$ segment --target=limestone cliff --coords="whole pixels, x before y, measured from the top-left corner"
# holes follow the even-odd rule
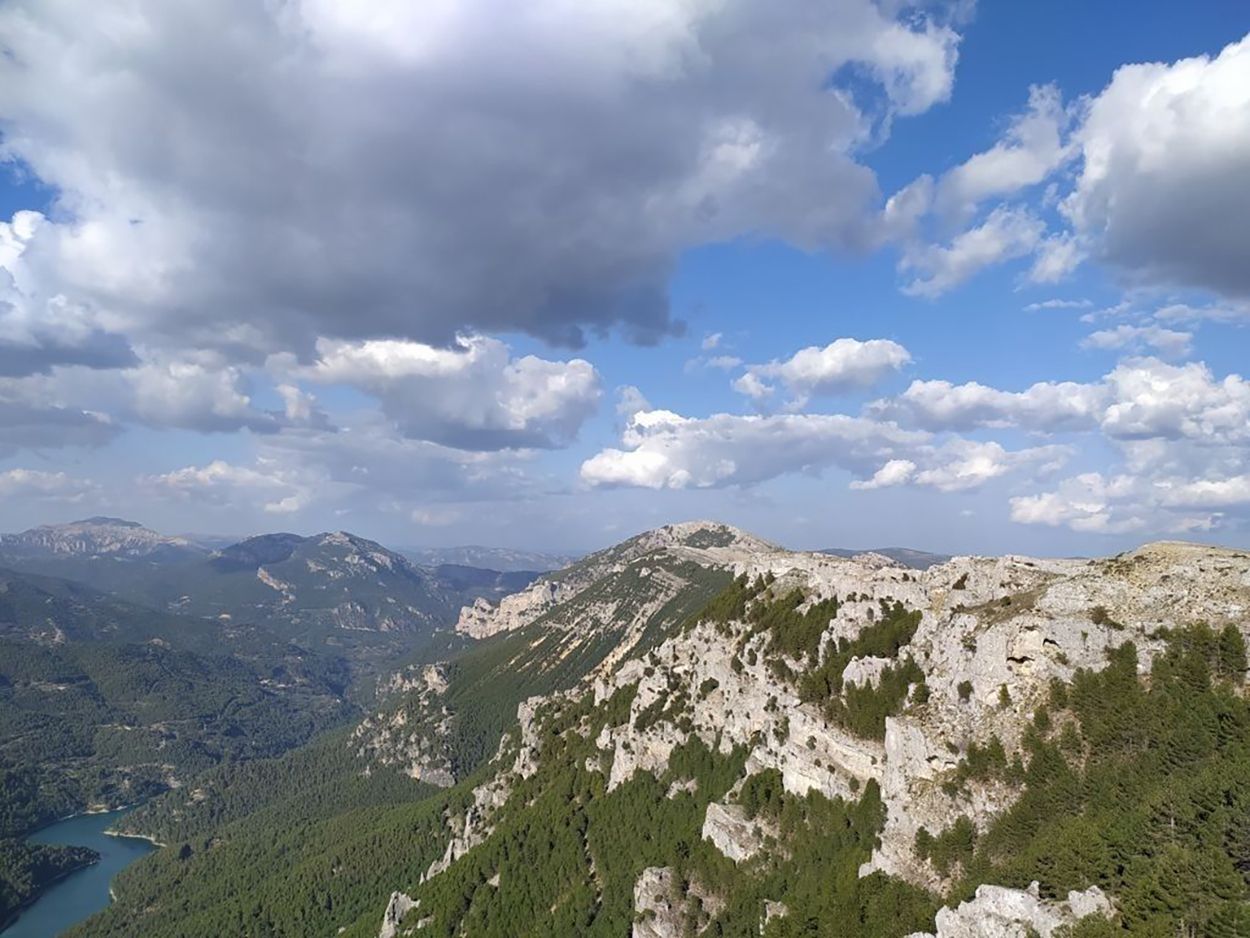
[[[674,750],[695,736],[716,751],[746,750],[745,776],[776,769],[787,792],[853,799],[870,781],[878,785],[887,814],[878,845],[861,876],[877,870],[929,889],[944,886],[942,876],[914,851],[919,830],[938,835],[964,816],[981,830],[1013,802],[1017,792],[999,780],[946,785],[972,748],[995,741],[1010,755],[1019,751],[1025,728],[1054,678],[1069,680],[1077,670],[1105,667],[1108,650],[1133,641],[1144,673],[1163,646],[1161,632],[1202,620],[1216,627],[1250,622],[1250,554],[1183,543],[1157,543],[1111,558],[1093,560],[960,557],[919,572],[874,555],[845,559],[822,554],[789,552],[721,525],[694,524],[665,527],[575,565],[565,578],[546,578],[517,598],[461,615],[461,630],[480,636],[554,623],[571,637],[600,628],[608,605],[625,601],[604,588],[629,571],[632,608],[646,608],[648,624],[671,594],[663,568],[640,569],[654,551],[699,568],[724,569],[763,586],[760,600],[802,593],[801,612],[829,608],[811,657],[782,651],[767,630],[745,616],[672,622],[645,642],[638,635],[619,642],[560,696],[601,706],[630,693],[628,718],[603,725],[593,740],[599,756],[589,761],[610,792],[640,771],[662,777]],[[934,925],[936,938],[1044,934],[1087,914],[1113,912],[1102,893],[1073,893],[1065,903],[1046,902],[1033,893],[983,885],[974,900],[940,913]],[[803,681],[901,609],[913,617],[901,648],[855,655],[838,670],[837,693],[881,684],[913,669],[917,675],[884,720],[884,732],[858,735],[803,693]],[[467,816],[449,819],[452,837],[444,857],[426,872],[433,877],[491,834],[490,816],[508,800],[511,782],[535,771],[545,698],[522,703],[517,727],[499,748],[491,780],[479,786]],[[708,805],[702,835],[733,861],[747,862],[771,836],[731,802]],[[637,881],[635,936],[674,935],[665,869],[652,868]]]

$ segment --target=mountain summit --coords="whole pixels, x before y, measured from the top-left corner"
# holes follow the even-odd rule
[[[134,521],[102,516],[96,516],[69,523],[39,526],[16,534],[0,535],[0,560],[6,557],[26,559],[57,558],[114,558],[159,561],[206,555],[207,550],[186,538],[163,535]]]

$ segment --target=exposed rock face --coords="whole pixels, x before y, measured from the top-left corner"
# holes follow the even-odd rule
[[[763,848],[766,834],[758,823],[748,818],[741,805],[712,803],[708,805],[701,835],[703,839],[708,840],[723,854],[736,863],[749,859]]]
[[[396,673],[380,690],[385,695],[415,692],[396,708],[379,711],[362,721],[352,733],[351,739],[358,757],[370,759],[380,764],[400,767],[412,778],[442,787],[455,784],[449,761],[441,743],[450,715],[440,701],[447,688],[446,675],[438,665],[426,665],[416,673],[412,671]]]
[[[1110,916],[1113,912],[1112,905],[1096,885],[1083,892],[1071,891],[1066,902],[1050,902],[1039,898],[1036,882],[1026,891],[985,884],[976,890],[974,899],[961,904],[956,909],[946,908],[939,910],[936,917],[936,934],[916,933],[908,938],[1030,938],[1035,935],[1050,938],[1060,927],[1072,924],[1088,915]]]
[[[383,922],[377,938],[395,938],[399,933],[398,929],[407,913],[418,905],[413,899],[404,893],[397,891],[392,893],[383,917]]]
[[[634,893],[635,918],[632,930],[632,938],[680,938],[701,932],[705,928],[709,915],[719,914],[724,905],[723,898],[712,894],[698,883],[689,884],[688,893],[682,889],[673,870],[668,867],[650,867],[643,870],[635,884]],[[693,933],[688,927],[688,922],[693,925]]]
[[[497,605],[483,599],[461,610],[457,630],[478,639],[525,627],[563,603],[577,596],[612,573],[619,572],[639,558],[661,551],[679,560],[688,560],[710,566],[732,566],[754,550],[775,548],[752,536],[726,525],[709,522],[689,522],[666,526],[640,535],[610,549],[596,553],[568,567],[540,578],[523,591],[504,598]]]
[[[633,938],[680,938],[683,932],[681,907],[673,901],[674,887],[673,871],[666,867],[651,867],[644,869],[635,885],[634,894],[635,919],[632,931]]]
[[[1051,678],[1070,679],[1077,668],[1102,669],[1109,649],[1134,641],[1143,670],[1162,646],[1156,631],[1204,619],[1215,627],[1250,624],[1250,553],[1163,542],[1103,561],[961,557],[920,572],[879,558],[853,559],[789,552],[720,526],[692,525],[661,529],[590,558],[511,606],[516,616],[483,611],[486,631],[558,619],[570,634],[596,628],[615,598],[587,600],[585,595],[627,572],[636,608],[658,609],[671,596],[673,572],[639,551],[647,544],[661,544],[663,556],[748,576],[775,576],[774,595],[801,588],[809,604],[834,596],[840,600],[821,637],[821,661],[841,639],[852,640],[882,614],[882,604],[898,602],[919,614],[919,625],[903,651],[923,671],[927,694],[912,693],[886,722],[883,740],[857,738],[800,697],[798,684],[808,663],[784,659],[749,622],[695,623],[647,647],[625,640],[567,696],[590,694],[599,705],[623,690],[634,691],[626,720],[603,728],[595,741],[601,756],[587,761],[612,790],[639,771],[662,775],[675,748],[695,736],[724,754],[740,746],[747,751],[746,775],[776,768],[787,792],[853,798],[871,781],[879,785],[887,816],[878,847],[860,874],[879,870],[931,889],[944,885],[930,864],[914,856],[915,836],[922,826],[935,836],[965,815],[981,830],[1012,803],[1016,793],[1000,782],[971,782],[952,795],[942,785],[971,746],[996,736],[1009,755],[1019,750],[1024,726],[1047,694]],[[1026,891],[984,886],[973,901],[938,915],[937,938],[1025,935],[1030,927],[1044,936],[1086,914],[1107,914],[1111,909],[1097,889],[1074,894],[1064,903],[1047,902]],[[490,834],[490,816],[509,796],[508,778],[530,775],[537,766],[542,697],[525,702],[518,712],[520,727],[501,748],[495,780],[479,787],[467,817],[448,820],[454,836],[444,859],[430,867],[430,877]],[[702,835],[739,863],[760,850],[768,834],[747,820],[732,796],[708,807]],[[663,877],[656,867],[635,889],[650,935],[665,935],[659,889]],[[842,672],[846,683],[876,685],[893,659],[864,657],[852,660]],[[577,585],[570,596],[559,583]]]
[[[484,598],[477,599],[472,606],[462,607],[455,629],[476,639],[488,638],[498,633],[523,627],[536,619],[568,595],[568,588],[541,578],[525,590],[503,598],[499,603],[495,604]]]
[[[21,533],[0,536],[0,554],[26,558],[43,557],[100,557],[130,559],[172,559],[205,555],[208,551],[185,538],[164,536],[135,522],[105,517],[95,517],[66,524],[40,526]]]

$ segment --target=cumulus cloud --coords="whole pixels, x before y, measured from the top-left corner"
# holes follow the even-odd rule
[[[1089,299],[1069,299],[1053,298],[1048,300],[1029,303],[1023,308],[1027,311],[1032,312],[1044,310],[1067,309],[1085,309],[1093,305]]]
[[[878,339],[862,341],[851,338],[840,338],[823,347],[812,346],[801,349],[788,359],[747,366],[746,373],[733,383],[734,389],[758,401],[770,396],[776,388],[767,381],[778,381],[784,385],[791,397],[792,406],[802,406],[812,395],[836,393],[854,388],[871,386],[910,362],[912,356],[903,346],[890,340]]]
[[[227,432],[245,429],[261,432],[273,432],[285,425],[284,414],[256,409],[246,387],[246,381],[240,369],[232,366],[185,360],[159,360],[145,363],[124,373],[132,393],[130,404],[137,419],[152,426],[185,428],[207,432]],[[298,413],[304,409],[297,402],[293,412]],[[287,390],[288,402],[295,402]]]
[[[628,385],[617,388],[618,402],[616,406],[616,412],[619,417],[628,419],[638,412],[652,409],[648,400],[636,386]]]
[[[1170,357],[1185,357],[1191,352],[1193,333],[1174,330],[1155,325],[1135,325],[1123,324],[1114,328],[1094,332],[1081,341],[1081,346],[1086,349],[1107,350],[1153,350]]]
[[[655,3],[418,4],[386,0],[364,6],[332,2],[173,4],[158,0],[95,4],[15,0],[0,8],[6,54],[0,61],[0,157],[20,163],[57,192],[57,213],[26,221],[20,263],[30,296],[63,296],[123,334],[145,341],[310,350],[315,336],[359,340],[386,336],[444,345],[462,331],[523,331],[575,346],[589,330],[619,329],[644,342],[677,331],[665,290],[674,259],[689,246],[757,233],[818,250],[861,246],[878,195],[873,172],[855,161],[854,150],[898,115],[920,113],[950,95],[959,37],[932,6],[924,13],[858,0],[777,9],[743,1]],[[869,115],[836,80],[848,65],[882,89],[886,106]]]
[[[314,481],[262,460],[256,467],[232,464],[223,460],[214,460],[202,466],[189,466],[168,472],[140,478],[140,484],[157,495],[218,505],[230,505],[258,501],[267,514],[288,514],[296,512],[307,506],[312,498],[316,487]]]
[[[1095,428],[1106,405],[1107,393],[1103,387],[1072,382],[1039,382],[1020,392],[1005,391],[974,382],[956,385],[944,380],[916,380],[900,395],[894,398],[879,400],[870,405],[870,412],[933,431],[1015,427],[1042,432]]]
[[[837,466],[865,473],[895,450],[923,444],[925,436],[875,421],[842,415],[801,415],[745,416],[721,414],[702,419],[688,418],[663,409],[635,413],[621,438],[625,449],[607,448],[584,462],[581,469],[582,479],[590,484],[682,489],[749,484],[791,472]]]
[[[1182,534],[1213,529],[1223,523],[1230,512],[1243,514],[1250,505],[1250,475],[1188,477],[1171,475],[1153,477],[1124,473],[1112,475],[1092,472],[1064,479],[1055,490],[1011,498],[1011,519],[1022,524],[1065,527],[1074,531],[1114,534],[1148,530],[1171,534]]]
[[[32,498],[42,500],[76,502],[97,491],[97,486],[91,481],[72,477],[63,472],[50,472],[20,468],[0,472],[0,498]]]
[[[529,355],[514,359],[504,342],[483,336],[464,336],[454,348],[441,348],[404,340],[373,340],[350,342],[323,339],[318,342],[316,363],[297,372],[313,381],[356,386],[378,397],[385,412],[408,437],[468,449],[489,449],[558,446],[574,438],[582,423],[596,411],[601,392],[598,372],[585,360],[553,361]]]
[[[1250,440],[1250,382],[1234,373],[1219,380],[1203,362],[1172,364],[1148,356],[1121,362],[1098,383],[1039,382],[1020,392],[1005,391],[973,382],[957,385],[944,381],[915,381],[898,397],[876,401],[868,409],[876,417],[895,419],[930,431],[1009,427],[1045,433],[1099,429],[1110,438],[1124,441],[1153,439],[1184,440],[1207,445],[1239,445]]]
[[[786,474],[840,468],[860,477],[851,488],[867,489],[904,484],[927,486],[946,492],[970,490],[1018,468],[1056,464],[1067,456],[1064,447],[1048,446],[1012,452],[997,444],[954,439],[935,444],[930,434],[902,429],[895,424],[839,414],[794,414],[763,416],[714,415],[707,418],[689,418],[664,410],[635,413],[622,436],[623,448],[608,448],[582,463],[582,480],[596,486],[631,486],[656,489],[709,488],[756,483]]]
[[[1218,380],[1207,365],[1199,362],[1173,365],[1154,359],[1140,359],[1121,364],[1107,376],[1106,382],[1111,394],[1111,401],[1102,419],[1102,428],[1108,436],[1125,440],[1144,439],[1188,440],[1210,446],[1250,445],[1250,382],[1235,373]]]
[[[0,221],[0,378],[47,373],[54,365],[65,364],[97,368],[125,367],[137,360],[125,337],[108,331],[88,307],[72,302],[61,294],[41,295],[38,280],[23,261],[26,248],[45,219],[39,212],[17,211],[10,222]]]
[[[908,483],[914,478],[917,467],[913,461],[906,459],[890,459],[883,464],[871,477],[865,480],[853,480],[850,484],[851,488],[857,490],[869,490],[892,487]]]
[[[901,271],[913,274],[913,279],[903,287],[903,293],[932,299],[964,282],[984,268],[1032,253],[1042,240],[1046,225],[1031,212],[1025,208],[1000,206],[992,211],[982,223],[958,234],[947,244],[925,244],[912,246],[906,250],[900,264]]]
[[[40,450],[67,447],[97,447],[108,443],[121,432],[121,428],[105,414],[97,412],[22,399],[6,399],[0,388],[0,458],[9,457],[23,450]]]
[[[1068,158],[1068,149],[1063,138],[1068,118],[1058,88],[1052,85],[1030,87],[1027,111],[1012,119],[1003,137],[990,149],[979,153],[944,174],[939,181],[935,193],[935,211],[949,218],[966,219],[982,201],[992,197],[1010,195],[1044,180]]]
[[[1224,48],[1216,57],[1200,56],[1171,63],[1132,64],[1119,68],[1106,88],[1088,102],[1087,113],[1073,137],[1082,157],[1079,179],[1062,206],[1076,230],[1093,241],[1099,254],[1144,283],[1173,283],[1208,288],[1232,297],[1250,297],[1250,265],[1246,264],[1245,245],[1250,242],[1250,129],[1250,41],[1249,37]]]

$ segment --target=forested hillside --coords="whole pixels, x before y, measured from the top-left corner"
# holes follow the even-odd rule
[[[1100,561],[961,558],[919,572],[885,560],[791,553],[721,527],[668,529],[581,568],[593,572],[488,638],[451,637],[412,656],[379,685],[378,707],[362,720],[276,757],[226,758],[149,802],[123,823],[167,845],[118,877],[115,904],[75,931],[83,936],[309,935],[438,935],[769,936],[1045,935],[1049,938],[1101,938],[1115,934],[1240,936],[1250,927],[1250,855],[1244,821],[1250,814],[1250,727],[1243,614],[1250,596],[1250,554],[1164,544]]]

